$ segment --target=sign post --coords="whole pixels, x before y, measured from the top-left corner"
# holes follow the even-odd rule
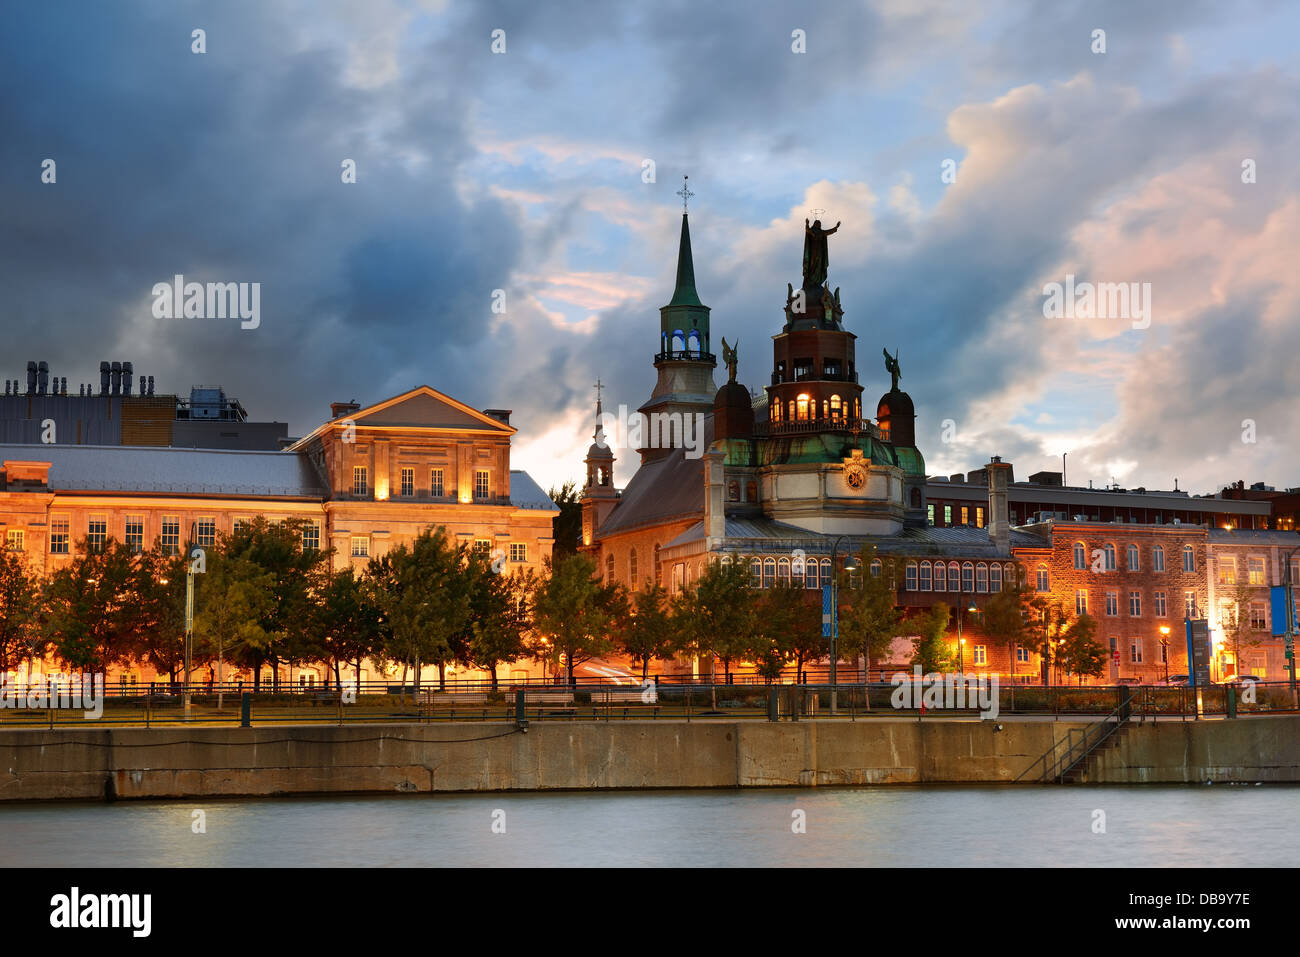
[[[1188,619],[1186,624],[1189,682],[1195,693],[1195,715],[1198,720],[1203,712],[1203,690],[1211,685],[1210,668],[1212,653],[1208,619]]]

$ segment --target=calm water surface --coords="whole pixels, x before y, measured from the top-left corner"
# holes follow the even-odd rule
[[[1109,866],[1228,865],[1228,850],[1249,848],[1252,866],[1292,865],[1300,854],[1300,787],[1218,786],[1061,788],[952,787],[447,795],[0,806],[0,866],[422,866],[656,866],[883,865],[894,866]],[[206,813],[206,834],[190,830],[196,808]],[[792,833],[795,810],[806,815],[806,834]],[[1093,833],[1096,809],[1105,812],[1105,834]],[[504,811],[505,834],[492,833],[497,811]]]

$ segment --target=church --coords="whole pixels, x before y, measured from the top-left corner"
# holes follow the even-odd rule
[[[1013,468],[996,457],[981,472],[988,489],[987,508],[974,509],[970,524],[936,527],[928,516],[925,459],[917,445],[914,400],[898,386],[902,371],[897,357],[882,349],[888,386],[864,415],[863,386],[873,375],[857,365],[857,336],[846,323],[840,288],[828,282],[828,239],[839,229],[806,222],[800,287],[788,282],[781,321],[773,323],[771,381],[755,392],[736,380],[737,348],[721,338],[727,381],[716,386],[710,310],[696,288],[688,215],[683,211],[675,289],[660,313],[655,386],[639,411],[650,424],[651,440],[641,442],[639,468],[621,491],[613,485],[614,452],[602,433],[599,398],[595,439],[587,453],[582,505],[582,547],[609,580],[636,590],[653,581],[675,593],[702,575],[706,561],[728,557],[749,561],[756,587],[792,581],[814,591],[830,580],[833,569],[868,545],[900,561],[899,603],[908,609],[944,602],[957,613],[977,607],[1016,575],[1013,549],[1035,544],[1033,537],[1011,527],[1006,503]],[[656,427],[677,417],[702,421],[704,452],[657,440]],[[1010,662],[1008,649],[985,648],[965,661],[1005,673],[1037,674],[1036,657],[1027,653]]]

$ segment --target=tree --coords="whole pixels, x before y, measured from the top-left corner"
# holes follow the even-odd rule
[[[52,644],[57,655],[72,668],[95,673],[105,671],[109,665],[130,661],[133,637],[139,632],[135,596],[135,554],[111,538],[100,548],[93,548],[83,539],[79,553],[68,565],[48,577],[43,591],[41,627],[44,638]]]
[[[809,592],[798,584],[779,581],[774,587],[762,590],[756,600],[753,656],[760,674],[769,683],[780,678],[783,669],[792,659],[796,664],[796,680],[800,680],[805,661],[825,656],[829,641],[822,634],[820,607],[808,599],[810,595],[820,596],[819,592]]]
[[[1236,582],[1230,597],[1222,605],[1221,621],[1226,642],[1232,650],[1235,672],[1239,675],[1243,673],[1242,660],[1242,652],[1260,645],[1260,639],[1251,626],[1249,609],[1252,593],[1247,581],[1239,577]]]
[[[554,486],[548,491],[548,495],[561,512],[553,519],[553,532],[554,540],[552,555],[556,560],[576,554],[581,541],[582,531],[582,508],[579,489],[573,480],[567,480],[557,490]]]
[[[670,605],[666,591],[663,587],[655,584],[648,584],[632,596],[631,612],[616,631],[615,638],[619,650],[641,666],[642,680],[646,680],[651,659],[667,660],[672,657],[675,647],[676,632],[670,613]]]
[[[1099,677],[1103,674],[1107,660],[1107,650],[1095,640],[1096,620],[1087,615],[1083,615],[1065,624],[1058,635],[1057,655],[1058,667],[1068,675],[1077,675],[1081,686],[1085,676]]]
[[[862,656],[865,675],[869,675],[871,658],[884,655],[897,635],[903,616],[897,605],[895,563],[891,560],[883,561],[880,575],[870,574],[873,563],[878,560],[876,546],[868,545],[861,550],[858,557],[861,571],[859,588],[843,587],[850,582],[848,573],[842,571],[838,591],[840,599],[838,649],[847,661]]]
[[[912,665],[920,667],[925,674],[950,671],[954,663],[954,653],[946,638],[950,612],[949,606],[939,601],[927,612],[914,619],[918,635],[913,640],[914,650]]]
[[[465,664],[488,671],[493,693],[499,689],[497,669],[500,664],[514,662],[526,654],[525,636],[531,625],[531,597],[536,589],[535,576],[531,570],[508,574],[493,571],[491,563],[479,556],[473,556],[467,571],[472,577],[471,590],[471,625],[466,647]]]
[[[681,637],[680,648],[695,657],[710,657],[712,677],[713,658],[723,661],[725,680],[730,684],[730,667],[732,662],[753,651],[756,628],[756,595],[750,586],[751,576],[747,560],[738,556],[732,561],[710,560],[692,587],[684,590],[674,599],[672,619]],[[716,689],[713,702],[716,708]]]
[[[336,686],[341,687],[341,666],[346,663],[355,663],[359,679],[361,660],[374,654],[380,642],[382,612],[363,576],[357,576],[351,566],[337,571],[326,571],[317,593],[312,615],[312,631],[319,658],[328,664],[333,673]]]
[[[1033,626],[1035,594],[1021,576],[1013,582],[1004,583],[1003,590],[992,595],[982,609],[982,630],[985,637],[1006,647],[1009,657],[1014,660],[1016,646],[1026,647],[1038,645]]]
[[[610,634],[626,601],[617,585],[604,585],[598,576],[596,564],[584,555],[571,555],[560,559],[548,558],[546,565],[548,574],[536,584],[533,597],[533,615],[536,638],[531,647],[534,658],[548,662],[555,671],[563,664],[569,686],[575,685],[575,666],[612,650]]]
[[[1086,614],[1074,618],[1060,602],[1049,602],[1039,597],[1032,604],[1038,614],[1042,638],[1041,653],[1043,657],[1043,684],[1048,685],[1053,658],[1057,661],[1058,672],[1068,664],[1072,667],[1088,667],[1088,653],[1087,643],[1096,632],[1096,621]],[[1089,674],[1093,672],[1076,672],[1074,674]],[[1068,658],[1073,652],[1077,657],[1073,659]],[[1029,630],[1034,630],[1031,622]]]
[[[21,555],[0,551],[0,674],[15,670],[20,662],[43,654],[39,631],[40,589],[37,577],[30,575]]]
[[[184,556],[167,554],[156,540],[153,547],[137,556],[134,566],[132,591],[136,597],[137,614],[133,656],[139,661],[148,663],[158,674],[166,674],[174,682],[184,665],[184,645],[186,574],[187,561]]]
[[[238,662],[260,662],[280,636],[266,627],[274,618],[276,595],[276,577],[244,554],[227,555],[211,551],[206,562],[206,571],[200,576],[201,586],[196,582],[193,630],[196,649],[206,656],[218,656]],[[254,665],[255,691],[259,667]]]

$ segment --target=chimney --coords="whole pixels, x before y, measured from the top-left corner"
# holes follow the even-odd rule
[[[122,394],[129,397],[132,393],[133,362],[127,361],[122,363]]]
[[[1008,502],[1008,487],[1012,479],[1012,464],[1002,462],[999,456],[993,456],[991,462],[985,467],[987,476],[989,517],[988,530],[990,538],[1001,555],[1010,555],[1010,533]]]
[[[724,465],[726,453],[720,449],[705,452],[704,477],[705,481],[704,514],[705,536],[705,552],[711,551],[716,543],[721,542],[725,537],[725,484]]]
[[[484,409],[484,414],[509,426],[512,410],[498,409]]]
[[[26,367],[27,379],[27,387],[26,394],[31,395],[36,394],[37,376],[37,365],[35,361],[29,360]]]
[[[100,396],[108,396],[110,392],[110,375],[111,377],[110,364],[106,361],[101,361],[100,366]]]
[[[154,396],[155,392],[154,378],[151,374],[148,378],[148,396]]]
[[[349,402],[335,402],[331,403],[331,413],[330,418],[335,419],[352,412],[359,410],[359,404],[354,400]]]
[[[49,380],[49,367],[47,362],[43,360],[38,363],[37,384],[37,393],[43,396],[48,394]]]
[[[110,367],[110,387],[111,395],[117,396],[121,394],[121,380],[122,370],[120,361],[112,361]]]

